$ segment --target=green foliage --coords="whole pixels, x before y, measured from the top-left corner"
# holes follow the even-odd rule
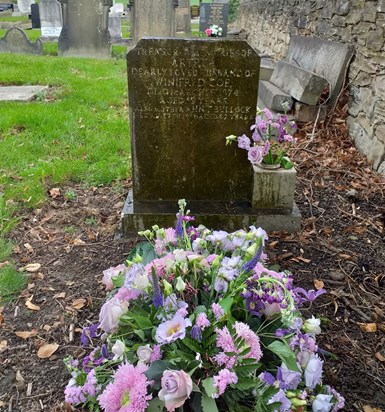
[[[289,369],[295,371],[299,371],[296,361],[295,355],[288,345],[285,341],[280,341],[276,340],[266,347],[268,349],[277,355],[286,365]]]
[[[4,303],[9,301],[22,289],[26,286],[28,277],[23,273],[18,272],[12,265],[8,265],[0,269],[0,303]]]
[[[235,21],[238,15],[239,4],[239,0],[230,0],[229,11],[229,18],[230,22],[231,22]]]

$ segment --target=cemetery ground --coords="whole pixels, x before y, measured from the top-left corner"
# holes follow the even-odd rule
[[[71,409],[63,406],[63,390],[69,378],[62,359],[69,354],[80,355],[85,351],[79,344],[81,328],[94,320],[105,295],[101,282],[103,270],[124,262],[135,241],[119,242],[114,240],[124,200],[130,185],[128,111],[125,61],[121,60],[55,59],[50,56],[36,57],[2,55],[0,69],[1,84],[50,84],[50,91],[31,103],[0,103],[0,192],[4,193],[6,201],[0,211],[0,236],[5,247],[7,240],[13,240],[13,246],[0,249],[0,290],[2,296],[0,314],[0,411],[66,411]],[[350,142],[344,119],[347,107],[343,101],[328,129],[320,123],[313,136],[313,124],[304,125],[299,133],[300,143],[290,154],[298,170],[296,201],[303,216],[301,231],[295,234],[271,233],[266,249],[271,262],[291,271],[299,285],[305,288],[326,288],[329,293],[320,297],[308,311],[322,319],[323,333],[319,340],[321,347],[331,354],[325,356],[325,379],[346,397],[348,411],[385,411],[385,305],[383,297],[385,292],[385,234],[384,179],[374,172]],[[10,292],[3,289],[9,273],[27,286],[11,298]],[[17,270],[28,269],[26,276]]]

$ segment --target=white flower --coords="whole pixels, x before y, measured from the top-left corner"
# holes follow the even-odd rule
[[[138,290],[143,291],[149,287],[150,286],[150,282],[148,276],[149,275],[145,272],[143,273],[137,273],[133,284],[133,287]]]
[[[176,284],[176,290],[180,292],[184,291],[186,287],[186,285],[182,278],[180,277],[178,277]]]
[[[123,341],[119,340],[118,339],[112,347],[111,350],[114,355],[113,360],[117,360],[123,357],[125,350],[125,345]]]
[[[329,412],[333,406],[331,402],[330,402],[332,398],[332,395],[318,394],[314,400],[312,406],[312,408],[313,412]]]
[[[321,333],[320,323],[320,319],[318,319],[313,316],[312,317],[312,318],[306,320],[303,326],[303,330],[313,336],[317,335]]]
[[[146,364],[150,361],[152,352],[152,350],[150,347],[150,345],[144,345],[146,346],[142,346],[138,347],[137,352],[138,360],[140,364]]]

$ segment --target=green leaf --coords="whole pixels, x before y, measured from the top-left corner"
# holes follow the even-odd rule
[[[224,311],[226,313],[230,312],[233,302],[233,298],[229,296],[218,302]]]
[[[267,347],[270,351],[276,354],[286,365],[290,370],[299,372],[299,369],[297,365],[295,355],[286,342],[277,340],[273,342],[269,345]]]
[[[201,393],[201,391],[199,387],[193,382],[193,387],[192,391],[194,392],[198,392]]]
[[[135,316],[133,319],[141,329],[149,329],[153,327],[153,325],[150,319],[145,317],[139,316]]]
[[[240,379],[234,387],[238,390],[245,391],[256,388],[256,381],[255,383],[253,379]]]
[[[151,243],[145,241],[137,244],[135,248],[132,250],[128,256],[128,260],[132,260],[137,254],[141,256],[142,258],[142,264],[145,265],[149,263],[154,259],[157,257],[155,253],[154,249]]]
[[[202,397],[201,401],[202,407],[203,412],[219,412],[216,404],[215,399],[206,395],[207,394],[203,394]]]
[[[241,365],[234,367],[234,371],[237,375],[241,375],[244,376],[254,372],[261,366],[261,363],[254,363],[256,364]]]
[[[216,390],[213,383],[213,379],[214,378],[210,377],[205,379],[201,382],[203,389],[204,387],[205,393],[208,395],[206,396],[212,397],[212,396],[216,391]]]
[[[170,362],[162,361],[163,360],[159,360],[152,363],[145,373],[145,374],[149,380],[158,380],[162,377],[163,373],[165,370],[170,368],[171,364]]]
[[[162,401],[158,398],[155,398],[150,401],[149,400],[148,408],[145,410],[148,412],[162,412],[164,407],[164,402]]]
[[[143,331],[141,330],[133,330],[134,333],[142,339],[143,342],[145,339],[145,335]]]
[[[282,167],[285,169],[290,169],[294,167],[294,165],[288,158],[284,157],[283,157],[280,162]]]
[[[182,342],[185,345],[191,350],[194,352],[199,353],[200,353],[202,349],[198,342],[188,337],[185,337]]]

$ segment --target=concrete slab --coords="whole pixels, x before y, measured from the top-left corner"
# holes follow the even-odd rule
[[[38,93],[48,90],[48,86],[0,86],[0,101],[21,101],[28,102],[34,99]]]
[[[271,77],[274,70],[275,64],[272,59],[267,58],[263,58],[261,59],[260,70],[260,74],[259,79],[262,80],[270,80]]]
[[[270,209],[253,210],[251,206],[247,207],[238,207],[233,214],[231,210],[225,208],[221,210],[213,208],[212,212],[197,212],[192,206],[188,204],[191,213],[195,218],[196,225],[202,224],[211,229],[233,231],[253,225],[259,226],[268,232],[285,230],[290,233],[300,230],[301,224],[301,214],[296,204],[294,202],[291,213],[285,214],[279,211],[274,211]],[[144,230],[150,228],[156,224],[162,227],[175,227],[176,217],[175,213],[163,212],[155,213],[141,212],[134,211],[134,206],[131,191],[126,200],[121,219],[119,231],[117,238],[123,240],[137,235],[138,231]]]
[[[260,81],[259,84],[258,96],[258,100],[262,100],[267,107],[272,110],[279,112],[283,112],[283,108],[282,104],[287,102],[289,105],[289,111],[293,104],[292,97],[270,82],[268,81]]]
[[[270,81],[272,83],[285,92],[291,95],[295,99],[309,105],[316,105],[319,101],[321,94],[325,88],[329,87],[328,81],[324,78],[312,72],[285,61],[279,61],[276,65],[272,74]]]

